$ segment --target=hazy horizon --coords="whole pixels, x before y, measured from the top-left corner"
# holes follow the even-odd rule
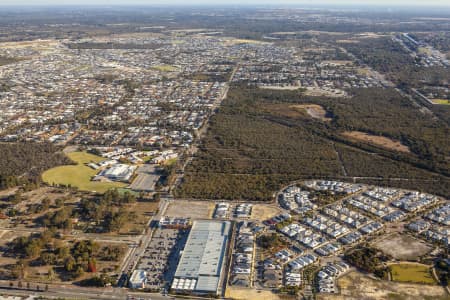
[[[119,0],[71,0],[62,2],[57,0],[37,0],[33,1],[21,0],[0,0],[0,6],[118,6],[155,5],[172,6],[170,5],[186,6],[195,5],[218,6],[229,5],[246,6],[259,5],[282,6],[288,5],[291,6],[322,6],[326,5],[331,6],[359,6],[396,7],[401,6],[405,7],[412,6],[423,6],[427,7],[434,6],[446,6],[450,7],[450,1],[446,0],[431,0],[427,1],[419,0],[367,0],[363,1],[349,0],[336,0],[338,1],[322,0],[311,1],[303,0],[281,0],[277,1],[271,0],[249,0],[245,1],[233,0],[226,1],[222,0],[194,0],[190,1],[174,0],[133,0],[129,1]]]

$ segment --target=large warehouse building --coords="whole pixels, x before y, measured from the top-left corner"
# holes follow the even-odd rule
[[[230,221],[206,221],[202,220],[194,222],[176,271],[172,285],[172,290],[176,292],[190,293],[203,295],[208,294],[218,295],[221,291],[221,286],[225,277],[223,268],[225,263],[231,225]]]

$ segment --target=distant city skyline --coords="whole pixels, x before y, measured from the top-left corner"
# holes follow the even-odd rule
[[[122,0],[70,0],[66,1],[56,0],[0,0],[0,5],[18,5],[23,6],[46,5],[210,5],[274,5],[299,5],[317,6],[328,5],[333,6],[348,5],[363,6],[367,5],[380,6],[450,6],[450,0],[430,0],[426,1],[422,0],[350,0],[337,0],[333,1],[329,0],[317,0],[313,1],[309,0],[248,0],[244,1],[234,0],[175,0],[132,0],[128,1]]]

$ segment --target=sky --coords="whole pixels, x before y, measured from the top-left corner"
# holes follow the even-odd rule
[[[310,6],[319,5],[354,5],[399,6],[446,6],[450,6],[450,0],[0,0],[0,5],[86,5],[225,5],[300,5],[306,5]]]

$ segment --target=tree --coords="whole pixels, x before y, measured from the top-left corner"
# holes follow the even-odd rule
[[[37,187],[37,183],[41,180],[40,175],[42,171],[49,169],[58,165],[69,164],[74,163],[62,153],[59,148],[48,142],[39,143],[33,142],[19,142],[17,143],[4,143],[0,145],[0,151],[2,158],[0,161],[0,189],[23,185],[25,190]],[[34,166],[30,170],[30,161]],[[16,200],[21,200],[18,196]]]
[[[54,279],[55,273],[53,268],[49,268],[48,273],[48,279],[51,281]]]
[[[59,198],[55,200],[55,206],[58,208],[62,207],[64,204],[64,200],[60,198]]]
[[[23,198],[22,194],[20,190],[17,190],[13,197],[12,202],[15,204],[20,203],[23,199]]]
[[[38,256],[40,253],[42,249],[42,246],[38,240],[34,239],[35,240],[31,240],[31,242],[26,246],[25,251],[26,255],[30,258],[34,258]]]
[[[92,259],[89,259],[88,266],[88,272],[95,273],[97,272],[96,264],[96,260],[94,258],[90,258]]]
[[[57,255],[58,259],[63,260],[64,260],[70,255],[70,251],[69,247],[65,246],[61,246],[63,247],[59,247],[57,251]]]
[[[46,265],[51,265],[55,264],[56,260],[56,258],[55,254],[47,252],[43,252],[42,254],[41,252],[40,258],[41,262]]]
[[[42,207],[44,211],[48,210],[50,206],[50,199],[46,198],[45,197],[42,201]]]
[[[21,259],[16,262],[16,263],[13,267],[11,273],[12,271],[12,276],[18,279],[22,279],[26,277],[26,262],[23,260]]]
[[[65,270],[69,272],[73,271],[74,270],[76,266],[76,262],[74,258],[71,256],[70,256],[66,258],[64,265]]]
[[[161,197],[160,193],[156,193],[153,195],[153,199],[155,202],[159,202],[161,198]]]
[[[78,277],[82,276],[84,273],[84,271],[82,267],[80,266],[78,266],[76,270],[75,275]]]
[[[136,202],[136,197],[135,195],[130,193],[131,192],[126,191],[123,195],[122,200],[122,202],[127,203],[132,203]]]

